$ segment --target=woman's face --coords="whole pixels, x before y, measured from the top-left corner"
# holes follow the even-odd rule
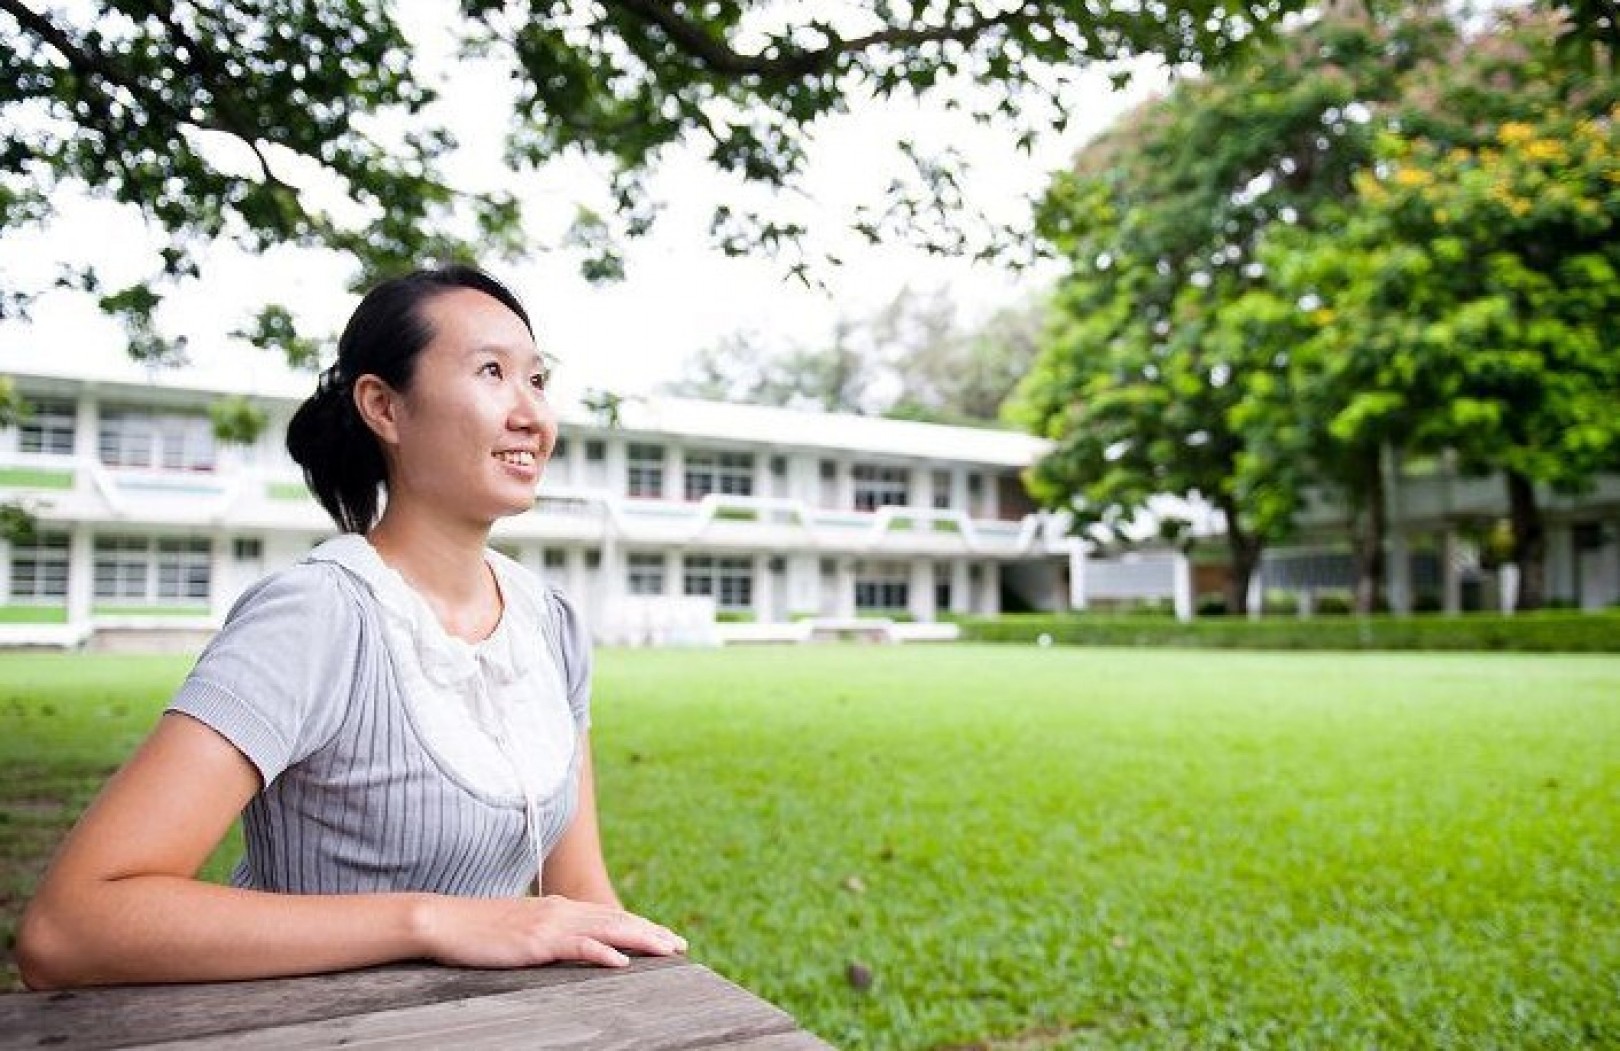
[[[497,300],[473,289],[457,289],[434,296],[418,308],[434,335],[417,357],[409,391],[390,395],[391,417],[378,432],[389,460],[389,502],[409,500],[449,514],[485,522],[531,509],[542,470],[556,440],[557,418],[544,393],[548,372],[523,321]]]

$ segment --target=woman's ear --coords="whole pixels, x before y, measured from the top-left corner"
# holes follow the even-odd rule
[[[397,421],[398,395],[388,384],[375,375],[367,373],[357,378],[353,384],[352,395],[356,409],[361,419],[383,444],[389,445],[397,443]]]

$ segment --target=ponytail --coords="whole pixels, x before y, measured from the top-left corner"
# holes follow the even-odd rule
[[[386,465],[377,439],[359,415],[352,396],[352,383],[341,377],[335,365],[323,373],[314,394],[299,407],[289,424],[286,441],[289,454],[302,468],[307,486],[344,533],[366,533],[374,523],[378,514],[379,493],[386,480]]]

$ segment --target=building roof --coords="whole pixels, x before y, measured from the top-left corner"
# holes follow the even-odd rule
[[[1049,443],[1024,433],[767,406],[630,394],[619,406],[619,428],[627,432],[701,441],[829,450],[1016,468],[1028,466],[1048,448]],[[149,368],[126,357],[91,356],[75,350],[52,356],[22,353],[17,346],[0,346],[0,374],[42,380],[65,387],[88,385],[107,392],[171,404],[234,394],[290,405],[302,400],[313,388],[312,376],[284,368],[267,354],[249,366],[223,369],[217,367]],[[563,424],[570,429],[608,430],[597,413],[566,392],[557,402]]]

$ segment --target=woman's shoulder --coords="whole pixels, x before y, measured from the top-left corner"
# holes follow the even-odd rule
[[[235,620],[250,613],[262,614],[277,611],[316,622],[325,616],[339,616],[357,614],[364,596],[353,577],[335,563],[306,558],[269,574],[248,587],[236,601],[227,620]]]

